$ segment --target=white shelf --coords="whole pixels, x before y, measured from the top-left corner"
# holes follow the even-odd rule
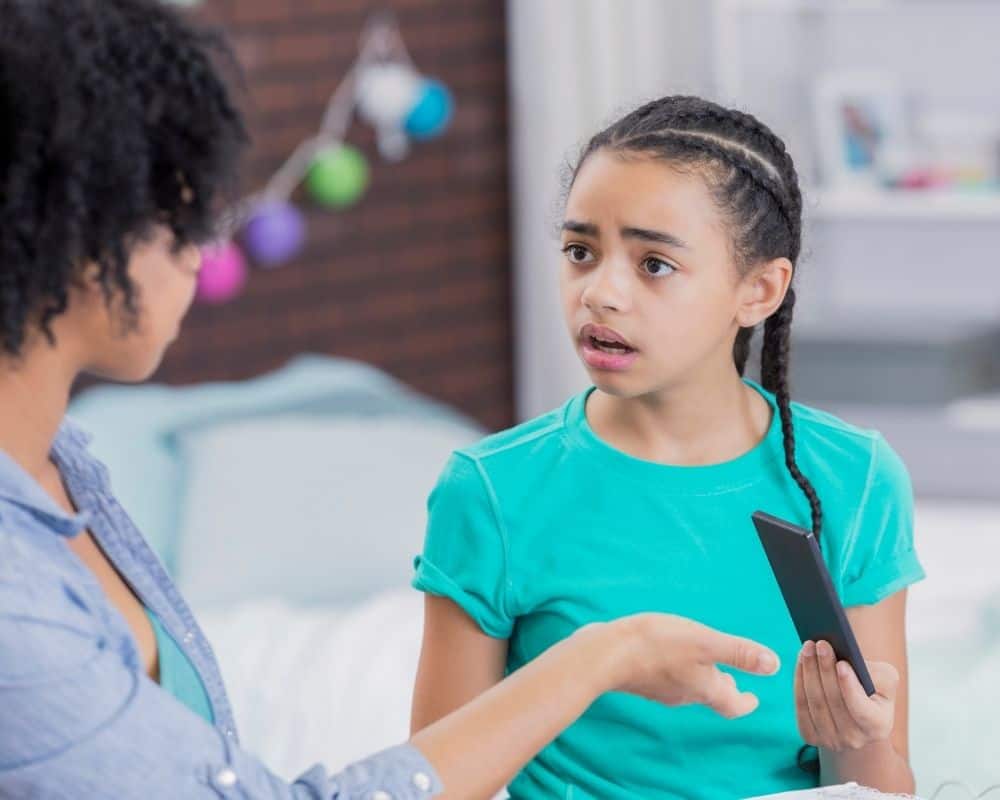
[[[955,6],[960,5],[971,6],[988,4],[992,0],[833,0],[760,0],[716,0],[721,4],[737,10],[834,13],[858,11],[877,11],[889,9],[899,9],[904,10],[915,5],[934,6]]]
[[[939,190],[890,191],[873,189],[869,190],[849,190],[821,189],[806,193],[806,213],[810,218],[827,220],[850,219],[870,219],[874,220],[897,219],[939,221],[987,221],[1000,223],[1000,191],[967,192]]]

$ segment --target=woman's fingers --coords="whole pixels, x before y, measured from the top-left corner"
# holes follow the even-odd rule
[[[778,656],[770,649],[754,641],[713,631],[707,646],[707,653],[713,662],[732,667],[744,672],[765,675],[771,675],[777,672],[780,666]]]
[[[758,698],[751,693],[739,691],[734,677],[714,667],[703,697],[704,704],[711,708],[724,717],[731,719],[747,715],[756,709],[759,704]]]

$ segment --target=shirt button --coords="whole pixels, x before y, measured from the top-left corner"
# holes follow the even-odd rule
[[[220,771],[216,774],[216,781],[219,786],[226,788],[235,786],[237,782],[237,776],[233,770],[227,768]]]
[[[425,772],[418,772],[413,775],[412,780],[414,786],[419,790],[423,792],[427,792],[431,789],[432,783],[431,779]]]
[[[187,631],[183,636],[183,641],[189,645],[194,639],[194,633],[191,631]]]
[[[235,735],[235,731],[231,728],[227,728],[225,731],[225,735],[229,738],[233,738]]]
[[[393,800],[392,795],[387,792],[380,790],[373,793],[370,800]]]

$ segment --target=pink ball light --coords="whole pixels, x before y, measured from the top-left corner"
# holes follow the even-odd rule
[[[199,301],[210,304],[217,304],[229,301],[241,292],[247,280],[247,269],[245,259],[239,248],[231,242],[224,242],[202,247],[202,266],[199,273],[196,296]]]

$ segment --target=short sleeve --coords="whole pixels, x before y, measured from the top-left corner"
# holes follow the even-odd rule
[[[846,554],[842,574],[842,598],[845,606],[873,605],[922,579],[925,575],[916,553],[913,534],[914,506],[913,491],[908,471],[900,458],[880,435],[873,440],[872,453],[867,482],[853,533],[846,545]]]
[[[412,585],[422,592],[448,598],[458,605],[491,637],[505,639],[511,636],[514,621],[508,610],[508,553],[495,496],[478,461],[461,453],[454,453],[450,459],[428,500],[428,521],[423,554],[415,559],[416,573]]]

